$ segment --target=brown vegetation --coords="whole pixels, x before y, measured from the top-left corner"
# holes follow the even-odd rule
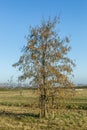
[[[86,130],[87,128],[87,89],[83,89],[82,91],[76,91],[76,93],[75,95],[70,101],[66,100],[66,102],[62,101],[63,100],[58,100],[58,106],[54,111],[54,119],[52,116],[52,111],[51,107],[49,110],[49,114],[48,119],[40,119],[39,116],[39,112],[40,110],[38,104],[38,90],[33,90],[35,91],[28,89],[21,89],[22,93],[22,97],[20,94],[20,89],[7,89],[1,90],[0,88],[0,130],[40,130],[64,130]],[[65,104],[62,103],[64,102]]]

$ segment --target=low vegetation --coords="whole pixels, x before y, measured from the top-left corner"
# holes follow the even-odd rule
[[[0,89],[0,130],[87,130],[87,89],[78,89],[73,91],[75,91],[75,95],[69,100],[65,100],[67,101],[65,102],[61,100],[59,104],[58,104],[59,106],[55,108],[54,115],[54,119],[52,116],[52,109],[49,109],[49,116],[46,120],[45,118],[40,119],[39,114],[40,109],[38,103],[38,90],[26,89],[7,89],[3,88],[5,89]],[[62,106],[63,104],[63,108]]]

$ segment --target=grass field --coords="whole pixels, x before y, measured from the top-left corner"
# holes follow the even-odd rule
[[[75,95],[66,106],[66,108],[56,109],[54,120],[50,115],[48,119],[40,119],[39,116],[38,97],[38,95],[37,90],[25,89],[0,89],[0,130],[87,130],[87,89],[80,89],[75,91]]]

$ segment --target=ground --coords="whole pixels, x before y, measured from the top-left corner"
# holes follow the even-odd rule
[[[87,89],[77,90],[74,92],[76,93],[74,97],[72,99],[70,103],[66,105],[66,108],[61,108],[55,109],[55,115],[53,119],[51,116],[51,114],[50,114],[48,119],[40,119],[39,114],[38,98],[38,94],[37,90],[23,89],[0,89],[0,130],[87,130]]]

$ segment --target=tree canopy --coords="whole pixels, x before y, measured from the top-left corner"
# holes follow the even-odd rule
[[[13,65],[14,67],[18,66],[20,71],[22,71],[23,74],[19,77],[20,80],[24,80],[28,78],[32,78],[33,83],[40,85],[38,84],[49,84],[53,86],[54,86],[56,82],[59,85],[65,86],[68,81],[69,84],[69,80],[68,76],[73,72],[72,67],[76,65],[74,63],[70,58],[69,59],[67,55],[71,48],[69,45],[69,41],[70,41],[68,37],[66,37],[63,39],[60,38],[60,37],[55,30],[57,23],[59,23],[59,19],[56,17],[52,20],[48,19],[48,21],[43,20],[40,26],[32,27],[31,26],[29,34],[27,37],[27,45],[22,49],[23,53],[18,62]]]

